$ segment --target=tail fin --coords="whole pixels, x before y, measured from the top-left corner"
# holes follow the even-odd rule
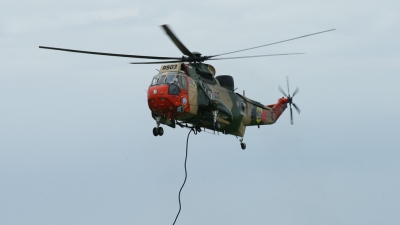
[[[287,107],[288,99],[283,97],[277,100],[279,101],[275,104],[267,105],[267,107],[269,107],[273,109],[273,117],[274,123],[275,123]]]

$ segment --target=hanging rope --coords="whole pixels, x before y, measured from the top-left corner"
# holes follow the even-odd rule
[[[179,210],[173,223],[173,225],[175,224],[180,213],[181,209],[181,202],[180,198],[181,192],[186,182],[187,178],[187,170],[186,166],[188,153],[188,144],[189,136],[192,131],[194,131],[196,135],[196,130],[195,132],[194,128],[191,128],[189,132],[187,137],[186,148],[186,153],[184,165],[185,173],[185,178],[183,183],[181,187],[178,195],[179,205]]]

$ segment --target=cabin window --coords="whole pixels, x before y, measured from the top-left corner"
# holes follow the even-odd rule
[[[194,81],[190,78],[189,79],[189,84],[191,87],[195,87],[195,85]]]
[[[210,99],[214,98],[212,96],[212,92],[209,90],[208,89],[207,93]]]
[[[240,105],[241,112],[245,112],[246,108],[246,104],[243,102],[241,102]]]

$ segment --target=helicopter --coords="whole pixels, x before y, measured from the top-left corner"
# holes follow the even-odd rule
[[[278,90],[285,96],[278,99],[277,103],[264,105],[257,101],[253,100],[242,94],[235,92],[234,79],[229,75],[217,75],[214,66],[203,62],[210,60],[219,60],[302,54],[304,53],[293,53],[229,57],[218,57],[220,56],[272,45],[335,30],[336,29],[327,30],[272,43],[210,56],[204,56],[200,53],[189,51],[165,23],[162,28],[183,55],[182,57],[169,57],[134,55],[108,53],[39,46],[39,48],[80,53],[110,56],[158,60],[150,62],[134,62],[130,64],[162,64],[158,72],[152,79],[147,92],[147,102],[153,118],[157,125],[152,129],[153,136],[164,136],[163,124],[172,128],[180,127],[192,129],[196,134],[207,129],[219,133],[236,136],[239,140],[242,149],[246,150],[246,144],[243,139],[246,127],[251,126],[269,125],[274,124],[289,105],[291,122],[293,126],[293,117],[292,106],[300,114],[300,108],[293,102],[293,98],[299,91],[298,87],[290,96],[289,81],[287,76],[287,93],[279,86]]]

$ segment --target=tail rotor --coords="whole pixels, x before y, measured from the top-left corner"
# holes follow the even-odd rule
[[[288,93],[287,95],[279,85],[279,90],[288,100],[289,107],[290,109],[290,113],[291,125],[293,125],[293,120],[292,105],[299,114],[300,114],[300,110],[298,106],[293,102],[293,97],[299,92],[299,88],[297,87],[295,91],[294,91],[292,95],[290,95],[289,84],[289,80],[288,76],[286,76],[287,84]]]

